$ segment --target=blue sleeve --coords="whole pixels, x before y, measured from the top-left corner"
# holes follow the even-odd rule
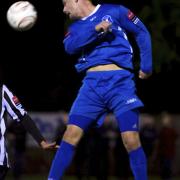
[[[77,54],[81,52],[81,51],[92,43],[96,41],[98,37],[99,36],[97,31],[96,31],[94,26],[90,27],[84,27],[82,31],[82,29],[78,29],[77,26],[73,26],[71,27],[70,27],[68,32],[63,42],[64,43],[65,51],[69,54]]]
[[[151,42],[151,38],[149,33],[147,29],[141,21],[128,9],[123,6],[120,6],[119,13],[121,27],[127,31],[133,34],[139,48],[140,52],[140,60],[141,58],[140,66],[141,70],[146,73],[151,73],[152,71],[152,53]]]

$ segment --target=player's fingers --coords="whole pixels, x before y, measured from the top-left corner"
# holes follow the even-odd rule
[[[54,148],[58,149],[60,146],[55,143],[51,143],[49,146],[49,147],[54,149]]]
[[[61,146],[58,145],[56,145],[55,148],[57,149]]]
[[[139,78],[142,79],[143,79],[142,73],[141,75],[139,72]]]
[[[142,79],[148,79],[151,75],[152,74],[139,73],[139,78]]]
[[[111,26],[111,23],[107,21],[103,21],[103,25],[102,23],[103,29],[107,31]]]
[[[56,142],[54,142],[50,143],[51,146],[55,146],[56,144]]]
[[[45,143],[47,144],[43,146],[43,149],[54,149],[56,145],[56,142],[51,142],[53,143]]]
[[[112,24],[111,22],[107,21],[103,21],[100,23],[106,26],[108,26]]]
[[[44,149],[48,149],[46,150],[51,149],[54,150],[52,149],[57,149],[61,146],[57,145],[53,145],[52,147],[52,145],[47,147]]]
[[[111,25],[111,23],[107,21],[104,21],[100,22],[100,23],[96,25],[96,28],[95,26],[96,31],[102,31],[107,32],[109,28]]]
[[[146,79],[147,78],[147,74],[140,70],[139,73],[139,78],[142,79]]]
[[[139,78],[142,79],[147,79],[147,77],[145,75],[141,74],[139,74]]]

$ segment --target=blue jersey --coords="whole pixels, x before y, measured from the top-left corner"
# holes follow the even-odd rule
[[[136,41],[140,51],[140,69],[144,72],[149,74],[152,70],[152,60],[151,39],[149,33],[147,29],[139,19],[128,9],[121,5],[103,4],[96,6],[95,10],[89,16],[82,19],[78,20],[71,24],[65,37],[64,42],[65,49],[67,53],[72,54],[79,54],[79,58],[77,63],[75,66],[78,72],[84,71],[91,67],[99,65],[112,64],[112,63],[125,68],[129,69],[133,69],[133,64],[132,60],[133,55],[133,51],[129,41],[128,40],[127,33],[132,33]],[[95,26],[104,20],[112,23],[111,30],[107,33],[98,32],[95,30]]]

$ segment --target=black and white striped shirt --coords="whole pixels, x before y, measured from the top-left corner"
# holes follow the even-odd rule
[[[11,116],[13,120],[20,121],[27,113],[22,106],[20,102],[16,96],[8,89],[6,85],[2,85],[1,87],[0,85],[0,165],[3,165],[9,167],[7,150],[6,148],[5,139],[6,123],[5,124],[6,119],[5,118],[5,114],[6,112]]]

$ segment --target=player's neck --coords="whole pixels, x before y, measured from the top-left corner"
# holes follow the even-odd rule
[[[82,18],[89,16],[95,9],[97,7],[92,4],[87,4],[83,6],[85,7],[81,9],[83,10],[81,12]]]

